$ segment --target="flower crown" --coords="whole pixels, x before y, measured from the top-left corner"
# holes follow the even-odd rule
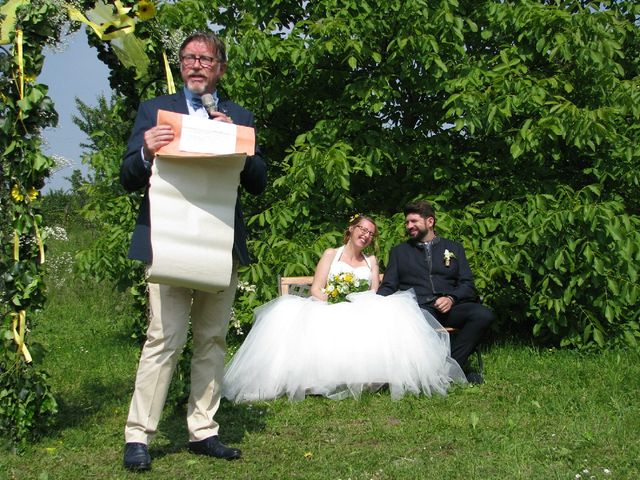
[[[349,223],[350,225],[356,221],[361,215],[360,213],[357,213],[353,215],[349,218]]]

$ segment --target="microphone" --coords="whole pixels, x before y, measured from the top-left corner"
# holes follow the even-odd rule
[[[217,104],[217,98],[211,94],[207,93],[201,96],[201,101],[209,116],[209,117],[213,117],[213,113],[218,111]]]

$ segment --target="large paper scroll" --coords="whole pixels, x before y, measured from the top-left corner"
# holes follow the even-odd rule
[[[176,134],[174,141],[160,150],[154,161],[149,190],[153,260],[148,272],[148,281],[207,291],[216,291],[229,286],[232,268],[232,254],[234,235],[235,206],[240,176],[247,154],[253,154],[255,146],[253,129],[159,110],[158,124],[171,124]],[[189,152],[186,148],[206,151]]]
[[[161,149],[158,154],[162,155],[199,156],[205,156],[241,153],[252,156],[255,152],[255,132],[253,128],[244,126],[166,111],[158,110],[158,124],[166,124],[172,126],[175,136],[173,141]]]

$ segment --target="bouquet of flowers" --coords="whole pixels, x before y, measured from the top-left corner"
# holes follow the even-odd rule
[[[328,295],[327,303],[337,303],[347,301],[347,295],[353,293],[366,291],[370,288],[368,280],[359,279],[349,272],[344,272],[334,275],[330,275],[326,286],[322,291]]]

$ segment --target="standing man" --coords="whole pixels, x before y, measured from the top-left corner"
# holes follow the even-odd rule
[[[377,293],[386,297],[398,290],[414,289],[420,307],[427,310],[445,327],[453,327],[460,330],[452,340],[452,356],[467,373],[467,380],[472,383],[483,383],[481,374],[467,372],[467,359],[481,339],[482,335],[494,319],[493,312],[479,303],[471,270],[467,261],[464,249],[461,244],[438,236],[434,229],[436,222],[435,212],[429,202],[422,201],[408,204],[404,209],[406,230],[411,238],[406,242],[396,246],[390,251],[389,264]]]
[[[150,322],[141,356],[125,431],[124,467],[131,470],[147,470],[152,466],[147,445],[156,432],[177,360],[185,343],[190,322],[193,330],[193,355],[191,363],[191,388],[188,403],[187,419],[189,435],[189,448],[193,453],[231,460],[241,457],[241,450],[226,446],[218,439],[218,425],[213,418],[220,404],[228,322],[235,293],[238,263],[249,264],[246,234],[239,199],[235,208],[234,243],[233,249],[234,265],[229,287],[214,293],[160,284],[149,283]],[[173,141],[174,133],[169,125],[156,125],[158,109],[203,117],[253,127],[253,114],[229,100],[219,99],[216,87],[227,66],[225,46],[217,36],[208,32],[198,32],[188,36],[179,49],[180,67],[184,88],[176,94],[163,96],[141,103],[120,172],[121,184],[130,192],[146,188],[129,252],[129,257],[150,264],[152,260],[148,187],[152,164],[158,150]],[[241,185],[251,194],[260,194],[266,187],[266,164],[257,149],[256,154],[247,158],[240,179]],[[218,102],[218,109],[202,107],[202,94],[212,94]]]

